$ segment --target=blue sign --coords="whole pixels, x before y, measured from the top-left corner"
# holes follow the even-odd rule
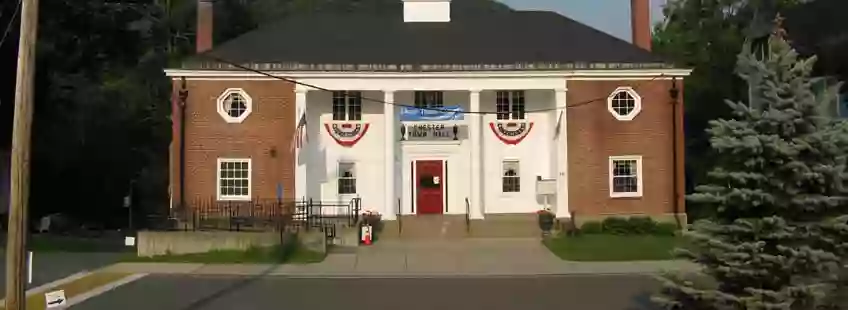
[[[457,105],[455,106],[447,106],[439,108],[427,108],[427,109],[411,107],[401,107],[400,116],[400,121],[441,121],[464,120],[464,111],[461,106]]]

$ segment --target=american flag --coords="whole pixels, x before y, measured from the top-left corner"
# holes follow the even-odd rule
[[[302,113],[297,125],[291,144],[292,152],[296,149],[302,148],[305,142],[308,142],[308,136],[306,132],[306,127],[307,123],[306,116],[306,112]]]

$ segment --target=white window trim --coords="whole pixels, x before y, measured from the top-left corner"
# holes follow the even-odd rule
[[[524,90],[497,90],[495,93],[496,103],[495,120],[499,123],[521,122],[529,120],[529,115],[527,112],[527,92]],[[507,119],[499,119],[497,109],[497,97],[500,92],[507,92]],[[523,101],[522,105],[524,109],[523,114],[523,118],[513,118],[514,109],[514,99],[513,92],[520,92],[522,97]]]
[[[522,166],[521,162],[519,158],[515,158],[509,157],[510,158],[505,158],[501,160],[500,179],[500,192],[502,196],[512,196],[516,195],[521,194],[524,189],[523,182],[522,170]],[[517,177],[519,182],[519,191],[515,192],[509,192],[503,191],[503,184],[505,177],[506,179],[504,166],[508,162],[514,162],[518,164],[518,173]]]
[[[417,100],[418,96],[415,94],[419,93],[423,96],[427,94],[428,93],[440,93],[439,98],[441,99],[440,106],[432,106],[424,104],[422,104],[423,108],[435,109],[440,108],[445,106],[445,97],[446,93],[445,91],[437,90],[420,90],[418,91],[414,91],[413,94],[413,106],[417,108],[419,107],[419,103]]]
[[[620,121],[631,121],[641,112],[642,108],[642,99],[640,95],[631,87],[618,87],[610,94],[608,98],[607,103],[608,110],[613,117]],[[621,115],[617,114],[613,107],[613,100],[616,95],[621,92],[625,92],[632,96],[634,100],[634,109],[629,114],[625,115]]]
[[[626,156],[609,156],[608,173],[608,182],[610,197],[613,198],[634,198],[643,196],[643,181],[642,156],[634,155],[630,155]],[[614,192],[614,162],[624,160],[636,160],[637,178],[637,191],[629,193],[620,193]]]
[[[250,201],[252,196],[252,162],[250,158],[217,158],[216,175],[216,197],[218,201]],[[247,164],[248,175],[247,179],[248,183],[247,188],[247,195],[236,195],[230,196],[221,194],[221,164],[227,162],[235,162],[239,163],[246,162]]]
[[[357,196],[359,191],[358,180],[357,164],[355,161],[345,160],[337,161],[336,172],[336,189],[335,191],[338,196],[343,197],[348,197]],[[341,167],[346,164],[350,164],[353,168],[353,172],[354,177],[352,178],[354,181],[355,191],[352,193],[340,193],[341,185],[340,181],[344,178],[341,177]]]
[[[216,102],[217,106],[217,110],[220,116],[228,123],[241,123],[251,114],[253,109],[252,98],[248,94],[248,93],[241,88],[228,88],[217,98]],[[238,117],[234,117],[230,116],[228,112],[224,107],[224,103],[228,96],[233,93],[237,93],[244,98],[246,107],[245,111],[242,115]]]
[[[363,98],[365,98],[363,91],[357,90],[346,90],[344,91],[337,91],[339,92],[343,92],[343,98],[344,116],[342,120],[335,120],[335,102],[336,96],[335,91],[331,92],[330,95],[331,99],[330,104],[331,109],[330,114],[330,119],[335,123],[340,123],[361,122],[364,117],[364,107]],[[359,120],[354,120],[350,112],[351,105],[350,99],[356,97],[350,94],[355,92],[359,94]]]

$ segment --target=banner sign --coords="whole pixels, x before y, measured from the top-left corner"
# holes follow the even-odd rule
[[[464,111],[462,107],[458,105],[446,106],[439,108],[425,109],[405,106],[401,107],[400,116],[400,121],[404,122],[411,121],[447,121],[464,120]]]
[[[447,141],[464,139],[467,130],[466,126],[457,124],[453,125],[446,125],[443,123],[417,123],[411,124],[402,124],[400,129],[401,139],[403,141]]]

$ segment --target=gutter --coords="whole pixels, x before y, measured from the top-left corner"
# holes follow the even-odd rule
[[[226,70],[200,69],[164,69],[165,75],[173,79],[185,77],[190,78],[219,78],[223,77],[236,78],[254,78],[273,79],[267,75],[290,78],[437,78],[442,77],[446,78],[467,77],[471,78],[488,77],[554,77],[577,78],[660,78],[685,77],[691,75],[692,69],[605,69],[531,70],[524,71],[518,70],[505,70],[443,71],[379,71],[307,70],[303,71],[293,70],[282,70],[270,68],[249,69],[257,71],[251,71],[244,69],[233,68]]]
[[[680,206],[679,199],[681,194],[679,191],[680,187],[678,183],[680,182],[678,174],[679,174],[679,167],[678,163],[680,154],[678,154],[678,136],[679,134],[677,130],[678,124],[679,94],[680,92],[677,86],[677,77],[672,78],[672,86],[669,90],[669,94],[672,106],[672,150],[673,160],[672,177],[673,181],[672,198],[672,204],[676,223],[679,229],[683,227],[679,217],[680,213]]]
[[[186,104],[188,95],[188,91],[186,88],[186,80],[184,76],[181,80],[181,88],[179,91],[180,128],[179,129],[179,159],[180,157],[179,166],[179,190],[180,196],[179,209],[184,210],[186,203],[185,195],[184,191],[185,187],[185,131],[186,127],[185,123],[186,119]]]

